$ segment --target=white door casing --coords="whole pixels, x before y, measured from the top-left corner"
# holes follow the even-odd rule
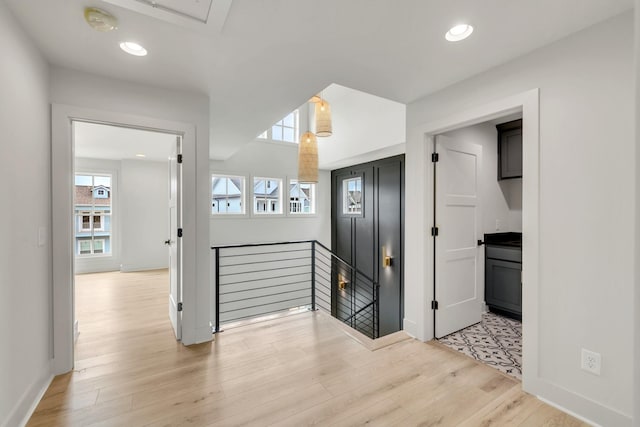
[[[182,227],[181,216],[181,175],[182,171],[181,164],[178,163],[178,157],[181,153],[181,137],[177,136],[177,141],[168,163],[169,172],[169,238],[167,242],[169,253],[170,283],[169,290],[169,316],[177,341],[182,339],[181,305],[182,297],[182,247],[182,239],[178,235],[178,229]]]
[[[435,152],[439,155],[438,162],[434,163],[436,184],[435,195],[435,220],[438,231],[435,246],[435,299],[438,303],[438,307],[435,311],[435,336],[439,338],[481,321],[482,304],[484,300],[478,246],[477,242],[480,237],[479,182],[479,173],[482,163],[482,146],[439,135],[435,139]]]

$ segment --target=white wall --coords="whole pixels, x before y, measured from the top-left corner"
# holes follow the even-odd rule
[[[168,163],[139,160],[121,160],[122,168],[120,186],[120,197],[122,213],[121,220],[122,238],[121,257],[122,271],[132,271],[162,268],[168,268],[168,251],[163,242],[169,237],[168,190]]]
[[[448,132],[443,134],[452,138],[480,145],[483,151],[482,165],[480,170],[479,183],[481,210],[481,233],[509,232],[522,232],[522,178],[497,181],[497,129],[493,123],[484,123],[471,126]],[[498,227],[496,221],[500,222]]]
[[[192,147],[183,145],[184,158],[183,169],[183,226],[185,233],[183,240],[183,271],[185,288],[183,292],[183,343],[203,342],[211,339],[210,287],[209,212],[209,101],[206,95],[137,84],[63,68],[53,67],[51,73],[51,101],[58,106],[63,122],[65,111],[84,111],[91,115],[128,118],[139,117],[147,123],[173,122],[177,125],[187,124],[195,127],[195,141]],[[64,124],[54,121],[54,130],[63,128]],[[64,133],[54,133],[54,144],[58,137],[64,139]]]
[[[333,135],[325,138],[318,138],[319,146],[319,163],[322,168],[335,169],[404,153],[404,144],[406,140],[406,105],[400,103],[342,86],[333,84],[322,92],[331,106]],[[372,152],[377,152],[372,156],[367,154]]]
[[[536,88],[540,88],[540,118],[539,283],[535,283],[539,297],[537,309],[539,321],[534,330],[538,330],[535,366],[529,368],[538,375],[529,391],[602,425],[629,425],[633,409],[632,394],[632,367],[634,243],[633,235],[634,217],[633,64],[632,60],[633,14],[629,12],[569,37],[554,44],[410,104],[407,109],[408,135],[423,123],[441,120],[466,110]],[[411,262],[425,258],[425,230],[416,229],[424,212],[424,198],[407,199],[407,252],[414,251]],[[418,319],[423,306],[416,299],[422,286],[428,300],[430,283],[419,265],[410,266],[407,258],[405,313],[408,320]],[[418,193],[426,170],[424,140],[411,137],[407,145],[407,194]],[[602,354],[602,374],[596,377],[580,369],[581,347]]]
[[[320,171],[317,187],[316,215],[306,217],[289,215],[269,217],[262,216],[256,217],[249,212],[243,217],[211,216],[210,237],[212,246],[217,245],[298,240],[318,240],[327,246],[331,244],[330,229],[330,208],[331,204],[330,171]],[[253,177],[282,178],[284,183],[287,178],[295,179],[297,175],[297,144],[285,144],[256,141],[248,144],[226,161],[210,161],[211,173],[225,172],[231,175],[243,175],[247,178],[246,189],[251,190]],[[250,201],[246,206],[250,212],[252,205]],[[288,206],[284,204],[285,211]]]
[[[0,426],[16,426],[22,422],[50,380],[51,266],[51,221],[49,72],[47,64],[4,3],[0,1],[0,50],[4,57],[0,71],[0,126],[3,131],[3,140],[0,144],[0,156],[5,160],[0,172],[0,195],[2,202],[0,213],[0,230],[3,237],[0,249],[0,286],[5,304],[0,313],[0,341],[2,345],[0,352]],[[37,237],[42,229],[42,246]]]

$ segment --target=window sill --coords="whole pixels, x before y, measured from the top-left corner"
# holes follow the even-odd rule
[[[249,215],[245,213],[246,214],[210,214],[210,218],[213,219],[244,219],[249,218]]]

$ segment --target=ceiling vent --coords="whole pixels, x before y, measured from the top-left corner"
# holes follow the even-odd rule
[[[210,24],[219,31],[221,31],[227,16],[232,0],[103,0],[109,3],[132,10],[139,13],[176,24],[190,26],[197,25]]]

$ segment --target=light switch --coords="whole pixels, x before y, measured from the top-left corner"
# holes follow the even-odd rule
[[[38,247],[43,247],[46,243],[46,235],[47,231],[46,227],[42,226],[40,226],[38,230]]]

